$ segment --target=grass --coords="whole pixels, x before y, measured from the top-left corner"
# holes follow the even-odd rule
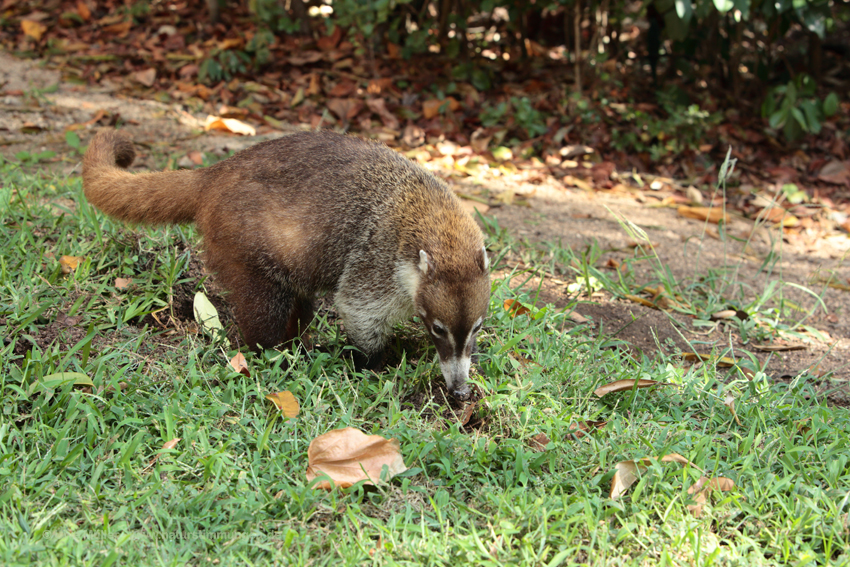
[[[320,318],[313,332],[316,350],[248,355],[251,377],[235,373],[226,362],[233,353],[195,333],[172,299],[177,289],[202,289],[206,283],[191,268],[198,239],[192,228],[131,231],[95,212],[82,197],[80,181],[25,174],[14,164],[0,164],[0,333],[4,338],[0,355],[0,564],[99,565],[610,565],[850,565],[850,419],[846,410],[825,405],[802,376],[787,384],[772,383],[759,371],[751,381],[724,375],[710,365],[684,366],[674,358],[636,359],[608,347],[589,330],[566,321],[564,313],[548,307],[513,318],[502,306],[505,299],[531,300],[501,281],[495,281],[490,319],[482,337],[479,370],[472,380],[484,393],[468,426],[461,426],[450,408],[429,395],[442,381],[423,333],[410,324],[399,330],[415,346],[399,353],[400,362],[379,375],[355,373],[343,357],[345,341],[338,327]],[[319,434],[348,425],[399,440],[409,470],[386,485],[326,493],[312,489],[305,479],[307,445]],[[686,490],[702,475],[697,469],[657,460],[672,452],[680,453],[711,476],[729,476],[737,488],[713,495],[699,518],[687,510],[693,500]],[[607,497],[617,462],[644,457],[654,460],[621,500]],[[615,379],[656,379],[668,385],[597,397],[592,390]],[[263,396],[289,389],[301,402],[301,415],[286,421]],[[608,425],[584,437],[570,434],[579,422],[602,419]],[[58,259],[66,254],[85,258],[74,272],[63,275]],[[61,372],[83,373],[92,387],[62,381]],[[544,452],[535,450],[529,440],[543,433],[551,441]],[[134,278],[130,290],[115,289],[115,277]],[[739,424],[724,401],[733,398]],[[496,234],[489,245],[497,252],[502,238]],[[162,445],[180,437],[173,450]]]

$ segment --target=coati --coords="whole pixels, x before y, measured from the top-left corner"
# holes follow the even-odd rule
[[[488,259],[480,229],[446,185],[420,166],[379,143],[326,131],[304,132],[260,143],[207,168],[135,174],[125,171],[136,155],[129,137],[111,129],[94,136],[83,160],[83,186],[88,201],[107,214],[128,222],[158,224],[195,222],[205,239],[205,264],[227,291],[242,336],[252,349],[277,347],[299,336],[312,320],[316,293],[331,292],[350,339],[363,354],[369,368],[382,359],[385,345],[395,323],[418,313],[436,348],[447,387],[457,397],[469,394],[466,382],[477,335],[487,313],[490,294]]]

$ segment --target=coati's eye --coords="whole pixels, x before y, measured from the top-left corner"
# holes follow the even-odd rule
[[[434,323],[432,327],[432,331],[436,336],[441,337],[445,336],[446,334],[446,330],[442,325],[438,323]]]
[[[473,336],[474,335],[478,333],[481,330],[482,326],[482,322],[478,322],[474,327],[472,331]]]

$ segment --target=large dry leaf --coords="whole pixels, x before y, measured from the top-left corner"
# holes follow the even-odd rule
[[[300,411],[300,406],[297,400],[291,392],[287,391],[283,391],[273,394],[266,395],[266,399],[273,402],[286,418],[296,418]]]
[[[383,465],[387,465],[390,478],[407,470],[400,452],[399,442],[395,439],[386,439],[378,435],[367,435],[356,428],[346,428],[331,431],[314,439],[308,449],[308,467],[306,473],[309,482],[326,473],[338,487],[347,488],[360,481],[372,484],[379,482]],[[323,480],[314,487],[331,490],[331,483]]]
[[[663,385],[666,383],[661,383],[654,380],[645,379],[631,380],[618,380],[595,389],[594,394],[601,397],[609,393],[631,390],[633,388],[645,388],[657,385]]]
[[[638,478],[641,473],[651,464],[651,459],[647,458],[636,460],[622,461],[616,464],[616,471],[612,480],[610,495],[611,499],[616,499],[623,495]],[[657,459],[661,462],[676,462],[688,466],[693,466],[699,470],[701,470],[683,456],[677,453],[672,453]]]

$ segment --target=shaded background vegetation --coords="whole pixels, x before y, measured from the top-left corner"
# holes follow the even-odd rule
[[[218,111],[220,103],[238,108],[269,124],[298,123],[354,130],[393,143],[417,146],[417,140],[447,138],[478,151],[508,146],[515,156],[545,158],[569,144],[584,144],[607,160],[639,170],[689,157],[700,167],[720,163],[729,145],[763,147],[734,156],[748,163],[765,163],[766,154],[810,150],[825,159],[845,159],[847,128],[840,96],[850,85],[850,4],[845,0],[556,0],[323,0],[173,1],[7,0],[0,16],[0,45],[17,54],[47,57],[83,84],[145,72],[133,85],[146,87],[155,98],[182,101],[192,110]],[[369,99],[382,98],[384,102],[360,112]],[[400,135],[407,124],[421,129]]]

